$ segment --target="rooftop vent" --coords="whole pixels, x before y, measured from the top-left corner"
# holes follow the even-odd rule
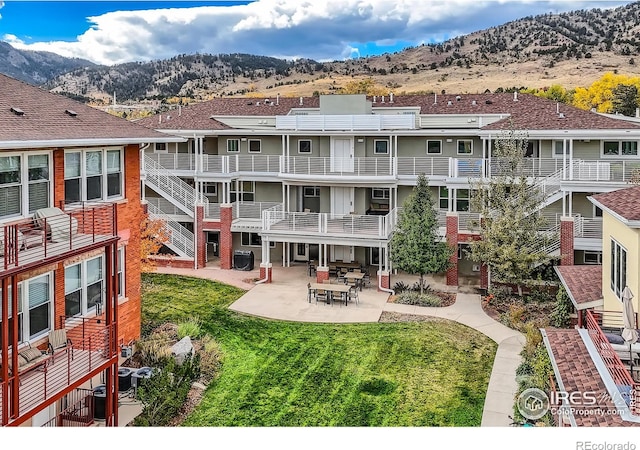
[[[451,106],[452,105],[452,101],[450,99],[447,103],[448,106]]]
[[[18,116],[23,116],[25,114],[24,111],[16,107],[11,107],[11,112]]]
[[[73,110],[67,109],[66,108],[65,113],[70,116],[75,117],[77,116],[77,112]]]
[[[518,101],[518,92],[516,91],[514,91],[513,101],[516,102]]]
[[[472,100],[472,105],[475,105],[473,106],[477,105],[477,101],[476,100]]]
[[[460,101],[461,99],[461,95],[460,97],[459,95],[455,97],[456,101]]]
[[[245,104],[249,105],[253,105],[253,102],[250,101]]]
[[[558,116],[560,119],[564,119],[565,117],[564,113],[559,113]]]
[[[373,97],[373,103],[376,103],[377,101],[377,97],[375,94]]]
[[[493,103],[492,100],[489,99],[488,101],[487,99],[485,103],[488,105],[492,104]]]
[[[303,97],[300,97],[299,100],[300,107],[301,106],[303,105]]]
[[[392,103],[393,103],[393,93],[390,93],[389,96],[389,102]]]

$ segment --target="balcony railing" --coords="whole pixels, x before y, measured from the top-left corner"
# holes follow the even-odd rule
[[[446,177],[450,176],[451,171],[451,158],[441,157],[397,157],[397,176],[417,176],[422,173],[429,177],[437,176]]]
[[[602,223],[602,218],[597,217],[595,218],[585,218],[580,215],[576,215],[574,218],[574,237],[579,238],[602,239],[603,232]]]
[[[280,163],[281,157],[278,155],[233,155],[228,157],[228,172],[231,173],[243,172],[262,173],[278,173],[280,170]]]
[[[116,205],[108,202],[98,204],[85,204],[81,206],[68,206],[66,210],[54,215],[46,217],[21,219],[0,227],[0,248],[2,265],[0,272],[26,267],[44,262],[49,259],[56,258],[68,253],[81,250],[86,247],[110,240],[117,235],[116,218]]]
[[[78,388],[65,396],[63,408],[56,416],[44,424],[43,427],[83,427],[90,426],[94,423],[95,419],[94,398],[93,391],[89,389]]]
[[[336,130],[353,131],[360,130],[364,131],[368,130],[372,131],[377,130],[401,130],[415,129],[416,119],[414,115],[373,115],[302,115],[276,116],[276,129],[281,130],[314,130],[318,131],[329,130]]]
[[[388,239],[397,223],[397,209],[393,209],[389,214],[383,216],[323,213],[289,212],[280,211],[272,208],[264,211],[262,216],[263,224],[263,232],[272,233],[316,235],[342,237]]]
[[[23,416],[31,410],[49,399],[55,397],[74,383],[80,381],[93,371],[103,366],[117,354],[117,349],[115,333],[115,325],[106,325],[104,319],[69,318],[64,322],[68,337],[72,342],[72,347],[63,352],[48,356],[39,368],[31,370],[25,373],[10,374],[6,381],[0,380],[0,425],[6,425],[12,421],[11,416],[16,412],[18,417]],[[14,400],[13,395],[13,387],[18,384],[18,411],[10,411]]]
[[[383,176],[394,176],[394,172],[392,160],[388,157],[368,157],[346,158],[324,157],[291,157],[284,159],[282,172],[286,174],[301,175],[328,176],[368,176],[372,177]]]
[[[196,169],[196,158],[194,154],[176,153],[168,153],[164,154],[160,153],[145,153],[145,157],[155,162],[162,167],[169,170],[176,171],[184,170],[187,171],[192,171]]]
[[[608,372],[616,386],[619,394],[624,400],[633,415],[640,416],[640,384],[635,382],[630,372],[622,362],[620,358],[609,342],[600,327],[598,320],[590,310],[586,310],[586,327],[590,337]]]
[[[268,209],[277,208],[279,205],[282,209],[282,202],[235,202],[231,205],[233,206],[232,215],[233,219],[254,219],[261,220],[262,216],[262,212]]]

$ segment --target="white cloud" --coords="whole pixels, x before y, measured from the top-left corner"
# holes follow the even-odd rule
[[[4,8],[4,1],[0,1],[0,10],[3,6]],[[1,20],[2,16],[0,13],[0,18]]]
[[[91,27],[72,42],[42,42],[27,44],[14,36],[5,35],[4,40],[19,48],[51,51],[62,55],[83,58],[104,64],[166,58],[183,53],[247,53],[283,57],[292,59],[300,55],[319,60],[337,59],[359,55],[365,43],[383,43],[387,45],[399,42],[419,44],[423,42],[438,42],[445,36],[454,36],[494,26],[520,17],[552,11],[612,6],[629,1],[594,1],[466,0],[431,1],[419,0],[258,0],[245,5],[217,6],[112,12],[88,18]]]

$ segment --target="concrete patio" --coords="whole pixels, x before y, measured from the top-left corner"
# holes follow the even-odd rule
[[[481,426],[509,426],[513,413],[514,397],[517,390],[515,371],[521,360],[520,353],[525,342],[524,335],[497,322],[485,314],[481,306],[481,297],[470,283],[455,289],[442,284],[442,280],[427,276],[427,284],[436,289],[457,292],[456,303],[447,307],[425,307],[388,303],[389,293],[377,291],[375,274],[371,280],[371,286],[364,289],[359,294],[360,302],[356,305],[332,305],[307,301],[307,283],[315,281],[315,277],[308,277],[306,264],[299,263],[287,268],[273,265],[273,283],[256,285],[251,283],[259,278],[258,270],[243,272],[212,267],[196,270],[188,269],[158,268],[156,272],[171,274],[200,277],[218,281],[249,290],[231,305],[230,310],[270,319],[305,322],[343,323],[366,322],[378,322],[383,311],[407,314],[432,316],[452,320],[480,331],[498,344],[486,396]],[[391,277],[391,285],[400,280],[412,285],[419,278],[403,274]]]

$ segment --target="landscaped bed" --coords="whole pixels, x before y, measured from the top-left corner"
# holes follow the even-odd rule
[[[395,316],[390,323],[349,324],[317,324],[274,321],[246,316],[230,311],[226,307],[242,294],[241,290],[210,281],[167,275],[143,275],[143,319],[146,328],[169,321],[178,321],[198,314],[203,329],[219,343],[223,354],[222,369],[205,393],[202,401],[183,424],[189,426],[480,426],[484,400],[496,348],[495,343],[476,331],[459,324],[445,320],[405,321]]]

